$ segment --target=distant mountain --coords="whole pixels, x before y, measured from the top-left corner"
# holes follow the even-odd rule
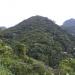
[[[74,36],[75,36],[75,19],[70,19],[66,21],[65,21],[61,27],[66,31]]]
[[[6,29],[6,27],[2,26],[0,27],[0,31],[2,31]]]
[[[71,26],[75,26],[75,19],[71,18],[72,19],[66,20],[63,24],[63,26],[67,27]]]

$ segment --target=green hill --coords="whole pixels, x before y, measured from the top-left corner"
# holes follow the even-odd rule
[[[71,58],[74,59],[75,55],[75,39],[60,28],[59,26],[49,19],[45,17],[39,16],[34,16],[25,20],[13,27],[7,29],[0,33],[0,36],[3,41],[13,48],[13,50],[12,50],[14,53],[18,58],[16,58],[18,60],[15,60],[15,57],[14,56],[11,60],[9,57],[9,60],[12,61],[8,63],[15,65],[16,66],[12,66],[15,67],[15,70],[12,73],[15,71],[15,75],[27,75],[28,72],[28,75],[52,75],[52,73],[55,73],[55,75],[58,75],[60,71],[61,75],[66,75],[64,74],[69,73],[68,71],[63,68],[65,64],[65,61],[64,63],[62,62],[66,60],[70,61],[67,59]],[[75,71],[73,68],[74,71],[71,72],[74,72]],[[5,62],[7,61],[8,62],[6,59]],[[64,67],[67,68],[67,66]],[[18,69],[17,71],[16,68]],[[51,67],[53,68],[50,68]],[[18,74],[17,72],[18,71]]]

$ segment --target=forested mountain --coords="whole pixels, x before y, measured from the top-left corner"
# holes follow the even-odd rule
[[[75,36],[75,19],[68,19],[70,20],[66,20],[61,27],[66,31],[74,36]]]
[[[6,47],[5,51],[3,53],[6,55],[1,56],[1,65],[4,70],[7,69],[6,72],[8,72],[8,70],[11,75],[67,75],[65,74],[75,75],[75,67],[72,65],[75,65],[75,40],[72,36],[68,34],[56,24],[51,20],[46,17],[38,16],[33,16],[25,20],[13,27],[7,29],[1,32],[0,33],[0,37],[3,41],[3,42],[7,44],[7,46],[5,45],[6,46],[1,45],[1,48],[5,48]],[[12,48],[8,49],[8,46]],[[2,50],[0,50],[0,53],[2,53]],[[4,53],[5,52],[7,53]]]

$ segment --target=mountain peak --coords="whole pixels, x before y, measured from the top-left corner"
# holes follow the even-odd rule
[[[17,28],[26,30],[29,29],[31,30],[39,28],[40,29],[45,29],[43,30],[51,28],[54,26],[56,27],[57,26],[58,27],[54,22],[46,17],[41,16],[37,15],[35,16],[33,16],[21,22],[15,26]]]
[[[70,18],[72,19],[66,20],[63,24],[63,26],[75,26],[75,19],[74,18]]]
[[[74,18],[72,18],[68,20],[73,20],[71,21],[75,20]]]
[[[33,21],[31,22],[37,21],[44,22],[42,21],[46,22],[50,22],[55,23],[53,21],[46,17],[41,16],[39,15],[35,15],[37,16],[33,16],[23,21],[25,22],[30,21],[30,22]]]
[[[62,28],[66,31],[68,32],[66,33],[73,34],[71,35],[75,36],[75,19],[74,18],[70,18],[72,19],[67,20],[63,23]]]
[[[38,19],[42,18],[46,18],[48,17],[39,16],[41,15],[36,15],[29,18],[38,18]]]

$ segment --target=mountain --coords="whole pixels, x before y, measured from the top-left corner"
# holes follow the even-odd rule
[[[0,31],[2,31],[6,29],[6,27],[0,27]]]
[[[60,71],[61,75],[66,75],[67,71],[70,75],[71,72],[70,71],[73,70],[72,73],[74,73],[75,71],[75,69],[71,66],[65,65],[67,61],[69,63],[71,58],[72,60],[73,58],[72,64],[75,60],[74,61],[75,53],[75,40],[72,36],[68,34],[60,27],[51,20],[46,17],[38,16],[33,16],[29,18],[21,22],[13,27],[7,29],[2,31],[0,34],[0,39],[4,40],[2,41],[4,42],[8,45],[13,49],[14,55],[8,60],[12,61],[12,62],[9,62],[9,63],[14,65],[16,66],[12,66],[13,68],[15,67],[16,72],[15,72],[16,74],[14,75],[26,75],[24,74],[29,75],[52,75],[52,73],[56,73],[53,75],[58,75]],[[6,60],[8,64],[7,60],[6,59],[5,62],[6,64]],[[17,56],[17,58],[13,57],[16,56]],[[18,59],[17,61],[14,59]],[[10,69],[11,71],[11,66],[10,68],[9,66]],[[15,62],[13,63],[13,60]],[[16,61],[17,64],[15,64]],[[19,64],[19,68],[18,66]],[[35,64],[36,63],[38,64]],[[10,66],[9,64],[8,65]],[[69,71],[68,70],[69,68]]]
[[[70,19],[66,21],[65,21],[61,27],[66,31],[74,36],[75,36],[75,19]]]

